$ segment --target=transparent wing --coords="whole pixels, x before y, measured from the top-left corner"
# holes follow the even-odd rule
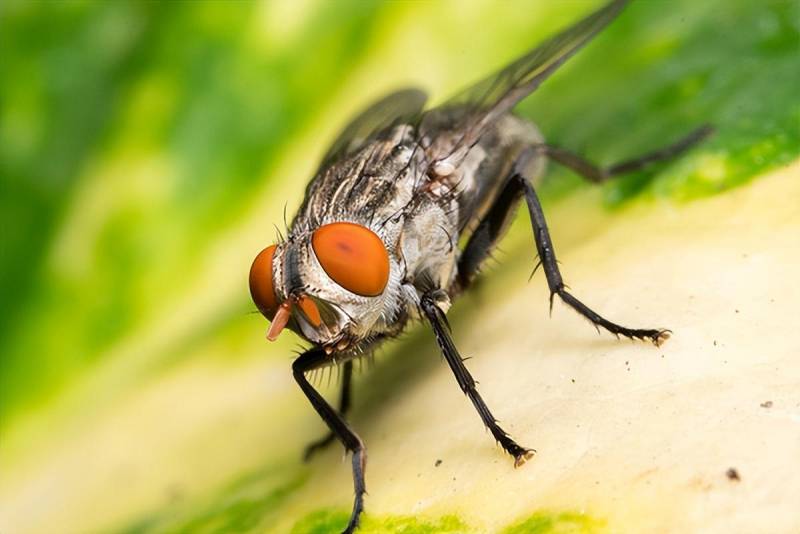
[[[612,21],[623,9],[628,0],[614,0],[579,22],[557,34],[501,70],[456,95],[442,106],[431,111],[423,122],[423,128],[430,117],[439,127],[443,113],[436,117],[436,111],[443,111],[455,120],[449,127],[464,132],[462,146],[472,144],[477,141],[485,127],[510,110],[520,101],[534,91],[564,63]]]
[[[394,92],[374,103],[362,112],[342,130],[321,161],[320,170],[326,167],[355,151],[393,125],[408,121],[413,121],[419,117],[427,100],[427,94],[420,89],[409,88]]]

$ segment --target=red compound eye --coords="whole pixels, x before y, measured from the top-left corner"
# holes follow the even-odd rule
[[[261,313],[268,319],[272,320],[279,306],[274,291],[272,265],[272,261],[276,246],[273,245],[266,248],[259,253],[252,264],[249,275],[249,283],[251,295],[254,302]]]
[[[382,240],[368,228],[354,223],[339,222],[325,225],[317,229],[312,236],[312,245],[318,260],[329,277],[346,290],[362,296],[378,296],[383,292],[388,282],[390,269],[388,253]]]

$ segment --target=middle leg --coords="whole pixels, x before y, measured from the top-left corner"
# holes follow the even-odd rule
[[[648,339],[658,347],[670,336],[670,331],[665,329],[633,329],[616,324],[604,318],[583,303],[566,290],[557,262],[555,253],[541,205],[532,184],[522,174],[517,174],[512,178],[522,190],[527,204],[538,254],[545,273],[550,291],[550,307],[552,311],[554,297],[556,293],[565,303],[598,327],[602,327],[613,334],[630,338]]]

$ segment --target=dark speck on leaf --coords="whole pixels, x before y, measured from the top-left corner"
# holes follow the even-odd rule
[[[729,480],[733,481],[737,481],[737,482],[741,480],[740,476],[738,472],[735,468],[731,467],[726,471],[726,475]]]
[[[773,402],[770,400],[763,402],[759,405],[763,408],[770,408],[773,406]]]
[[[441,459],[437,459],[435,463],[435,467],[437,467],[441,465],[442,464],[442,460]]]

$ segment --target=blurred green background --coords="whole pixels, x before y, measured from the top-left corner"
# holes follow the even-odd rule
[[[597,6],[599,2],[369,2],[320,0],[245,2],[33,2],[6,0],[0,4],[0,224],[2,235],[0,278],[0,425],[4,466],[34,453],[44,435],[57,439],[57,429],[112,403],[190,357],[237,361],[270,357],[288,361],[295,340],[259,350],[265,323],[253,314],[245,280],[251,258],[274,238],[273,223],[281,225],[284,205],[291,216],[318,158],[346,119],[369,101],[398,86],[417,85],[429,90],[435,102],[515,57],[549,34]],[[518,110],[539,124],[549,139],[605,164],[665,143],[707,121],[719,129],[712,141],[679,162],[607,185],[603,191],[609,209],[642,195],[685,201],[723,191],[794,159],[800,151],[800,4],[794,0],[635,2],[615,23]],[[554,171],[546,182],[546,199],[552,202],[583,184],[567,171]]]

